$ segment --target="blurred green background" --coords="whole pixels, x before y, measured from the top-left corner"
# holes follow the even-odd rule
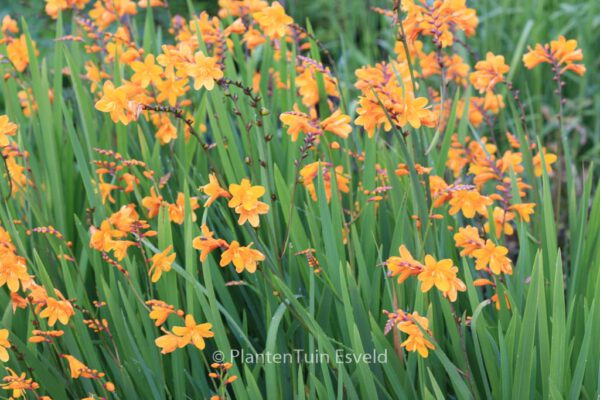
[[[566,126],[579,161],[600,160],[600,0],[479,0],[468,2],[469,6],[476,8],[480,19],[477,37],[468,40],[473,53],[482,56],[488,51],[505,55],[508,63],[512,60],[520,40],[528,44],[548,42],[562,34],[569,38],[577,39],[584,52],[587,74],[581,79],[569,75],[565,92],[568,98],[566,106]],[[279,0],[299,24],[306,26],[309,19],[319,39],[335,57],[342,82],[354,82],[354,70],[359,66],[384,59],[390,50],[392,34],[387,20],[371,10],[372,5],[389,9],[392,0]],[[550,68],[545,66],[527,72],[519,61],[513,78],[527,103],[528,113],[540,135],[548,135],[556,129],[556,101]],[[27,21],[42,50],[49,49],[54,32],[52,21],[44,12],[44,0],[0,0],[0,16],[10,13],[14,17],[23,16]],[[169,0],[169,10],[162,9],[155,13],[157,24],[166,27],[171,16],[176,14],[187,15],[187,0]],[[218,0],[204,1],[192,0],[196,11],[206,10],[214,15],[218,9]]]

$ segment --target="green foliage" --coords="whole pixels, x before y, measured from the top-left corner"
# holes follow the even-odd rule
[[[534,177],[531,156],[525,158],[525,181],[532,183],[531,195],[538,205],[531,224],[517,223],[518,248],[512,254],[516,271],[500,285],[510,298],[510,309],[497,310],[485,294],[472,286],[475,271],[472,262],[460,257],[448,230],[460,226],[455,218],[434,219],[423,231],[414,228],[413,214],[428,220],[427,194],[414,169],[417,162],[432,166],[443,175],[451,131],[467,136],[469,125],[458,122],[441,134],[438,144],[425,154],[435,132],[405,138],[397,131],[388,140],[369,138],[355,129],[342,146],[364,152],[363,169],[351,168],[355,161],[347,152],[331,153],[331,161],[349,171],[352,180],[372,191],[377,163],[392,172],[398,163],[407,163],[412,173],[403,180],[390,173],[391,189],[385,202],[370,204],[359,190],[327,203],[322,175],[317,182],[317,202],[302,187],[293,185],[300,144],[278,129],[278,116],[300,100],[293,90],[274,88],[270,97],[264,89],[259,107],[250,107],[241,88],[228,88],[240,98],[238,117],[231,112],[233,103],[221,88],[193,93],[196,120],[206,120],[215,148],[206,153],[194,139],[183,141],[183,123],[178,124],[179,138],[172,146],[160,147],[146,123],[115,127],[107,115],[97,112],[86,82],[81,79],[86,56],[81,43],[55,44],[39,58],[32,55],[30,70],[21,77],[30,83],[39,110],[26,118],[19,105],[16,80],[0,80],[0,91],[9,119],[19,124],[19,144],[29,151],[30,168],[37,186],[26,191],[22,202],[13,197],[0,207],[0,219],[32,272],[46,288],[56,287],[94,317],[107,319],[114,342],[85,328],[79,311],[55,347],[25,342],[37,321],[31,309],[12,312],[8,290],[0,290],[0,304],[5,308],[0,326],[11,330],[11,341],[25,359],[13,357],[5,366],[31,374],[43,392],[57,399],[84,397],[88,392],[113,397],[93,380],[71,380],[66,363],[57,353],[71,353],[92,368],[104,371],[117,387],[115,399],[207,398],[216,391],[208,375],[214,353],[221,350],[239,379],[231,384],[230,395],[238,399],[253,398],[411,398],[594,399],[599,393],[600,347],[593,336],[600,328],[600,307],[595,301],[600,288],[600,198],[592,164],[580,185],[569,185],[564,225],[556,225],[551,176]],[[158,240],[144,239],[144,246],[151,255],[172,244],[178,257],[172,268],[153,289],[155,296],[213,325],[214,337],[203,352],[190,346],[163,357],[153,341],[162,333],[153,324],[139,294],[151,299],[143,255],[133,251],[122,263],[130,278],[110,266],[89,246],[88,213],[96,227],[109,213],[94,185],[94,148],[117,149],[126,158],[143,160],[161,176],[171,174],[165,192],[172,203],[179,191],[189,199],[215,169],[231,184],[247,177],[265,187],[271,209],[258,230],[239,224],[224,203],[200,209],[195,223],[188,205],[182,227],[170,224],[165,208],[152,224],[158,232]],[[483,24],[472,50],[515,55],[513,74],[527,106],[529,127],[543,144],[558,125],[554,117],[542,111],[556,103],[545,71],[524,72],[519,60],[525,43],[549,41],[557,33],[567,33],[581,41],[590,74],[567,85],[567,131],[586,131],[584,142],[573,132],[568,145],[581,162],[596,158],[600,149],[599,126],[597,28],[598,2],[591,1],[578,6],[552,1],[522,2],[477,2]],[[344,2],[291,2],[291,14],[309,14],[317,35],[335,55],[344,97],[351,98],[354,68],[377,60],[390,50],[385,19],[364,9],[363,0]],[[469,290],[452,305],[437,292],[422,293],[413,285],[397,285],[380,265],[404,243],[427,253],[454,260]],[[212,255],[202,264],[190,243],[200,234],[200,223],[207,223],[225,240],[252,243],[267,256],[257,274],[236,274],[232,268],[220,268]],[[383,335],[387,318],[381,310],[414,309],[427,316],[436,348],[428,358],[400,351],[393,335]],[[234,38],[234,52],[226,54],[225,74],[251,87],[251,70],[273,68],[283,76],[294,75],[294,68],[265,48],[259,59],[249,58],[245,66],[232,58],[241,44]],[[295,354],[295,350],[328,356],[330,363],[255,364],[228,357],[235,352]],[[334,362],[340,354],[386,354],[386,363]],[[164,27],[148,20],[144,45],[158,49]],[[73,245],[51,236],[26,235],[27,229],[53,224]],[[522,137],[516,105],[508,95],[505,124]],[[116,204],[138,203],[150,190],[145,182],[131,197],[119,193]],[[312,247],[322,272],[316,275],[297,252]],[[345,212],[356,200],[363,206],[361,218],[349,221]],[[246,130],[243,122],[257,119],[262,108],[269,110],[262,125]],[[56,254],[73,254],[75,261],[57,260]],[[96,310],[91,301],[104,300],[108,306]],[[346,112],[352,116],[356,104],[348,103]],[[456,99],[469,98],[469,91],[456,94]],[[0,73],[9,72],[9,66],[0,63]],[[61,76],[62,67],[69,67],[69,77]],[[60,21],[53,35],[62,36]],[[47,32],[51,24],[30,34]],[[53,102],[45,94],[53,87]],[[313,42],[315,59],[321,53]]]

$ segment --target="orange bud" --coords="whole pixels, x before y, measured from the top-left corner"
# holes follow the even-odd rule
[[[473,281],[474,286],[479,286],[477,287],[489,285],[495,287],[496,285],[491,281],[487,279],[477,279]]]

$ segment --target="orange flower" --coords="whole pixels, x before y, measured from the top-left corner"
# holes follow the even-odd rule
[[[130,193],[134,191],[136,186],[140,183],[140,181],[135,175],[128,173],[124,173],[120,179],[119,180],[125,182],[126,186],[123,190],[126,193]]]
[[[123,260],[127,255],[128,248],[136,244],[135,242],[124,240],[114,240],[110,242],[109,249],[113,251],[115,258],[119,261]]]
[[[408,122],[413,128],[417,129],[421,127],[421,125],[426,125],[430,126],[429,122],[432,118],[431,111],[426,109],[427,103],[428,102],[426,98],[422,97],[415,98],[411,93],[407,91],[403,105],[398,105],[393,108],[398,112],[396,120],[400,127],[404,127]]]
[[[279,2],[275,1],[269,6],[253,14],[253,17],[258,23],[263,32],[272,39],[278,39],[285,35],[288,25],[292,23],[293,19],[285,13],[284,9]]]
[[[66,10],[70,8],[76,8],[83,9],[85,5],[90,0],[45,0],[46,2],[45,10],[48,15],[53,19],[57,19],[59,12]]]
[[[323,131],[330,132],[342,138],[347,138],[352,131],[352,128],[350,124],[351,120],[350,116],[344,114],[338,109],[327,118],[321,122],[321,127]]]
[[[429,178],[429,182],[431,195],[434,200],[433,206],[437,208],[442,206],[445,203],[451,198],[451,192],[448,190],[449,188],[448,184],[440,177],[432,174]]]
[[[9,331],[6,329],[0,329],[0,361],[6,363],[9,359],[9,355],[7,349],[11,348],[11,344],[8,339],[9,335]]]
[[[320,168],[324,184],[325,193],[328,203],[331,199],[332,192],[331,183],[332,178],[331,165],[324,162],[315,162],[306,165],[300,170],[300,174],[303,184],[309,192],[313,200],[317,201],[317,192],[314,180],[318,178]],[[350,189],[348,188],[349,179],[343,175],[343,166],[341,165],[334,168],[335,177],[337,186],[339,192],[348,193]]]
[[[403,24],[405,26],[406,34],[410,39],[414,39],[421,35],[428,36],[434,36],[435,40],[443,47],[451,46],[454,42],[454,37],[457,30],[464,31],[466,36],[470,36],[475,33],[475,29],[478,23],[478,19],[475,10],[467,7],[465,0],[460,0],[446,1],[436,0],[435,2],[421,1],[413,1],[401,3],[408,13]]]
[[[486,55],[486,60],[479,61],[475,66],[475,72],[471,73],[470,80],[474,87],[481,93],[493,90],[496,84],[502,82],[504,79],[504,74],[509,71],[509,66],[506,64],[502,55],[496,56],[489,51]]]
[[[534,212],[533,208],[537,205],[534,203],[520,203],[522,204],[516,204],[512,205],[509,209],[516,211],[519,215],[522,220],[528,223],[530,222],[530,217]]]
[[[120,210],[114,213],[110,216],[109,221],[117,230],[124,232],[128,232],[132,231],[132,227],[134,223],[139,220],[139,216],[135,210],[135,204],[130,204],[125,206],[122,206]]]
[[[17,193],[21,191],[25,191],[28,180],[26,174],[25,176],[26,169],[25,167],[17,163],[15,156],[14,158],[8,149],[4,152],[9,154],[5,158],[8,174],[6,175],[10,176],[10,180],[12,184],[12,188],[11,195],[15,195]]]
[[[173,328],[173,332],[177,335],[181,336],[181,340],[187,344],[191,343],[202,351],[205,347],[205,343],[204,338],[210,338],[214,337],[214,332],[211,331],[212,325],[211,323],[196,324],[193,316],[189,314],[185,316],[185,327],[179,327],[177,326]]]
[[[8,116],[4,115],[0,115],[0,148],[3,148],[9,144],[9,140],[8,136],[15,136],[18,127],[15,123],[10,122]]]
[[[265,193],[265,188],[259,185],[255,186],[252,186],[249,180],[244,178],[240,184],[231,184],[229,187],[229,191],[232,196],[228,203],[229,208],[234,208],[236,213],[241,214],[237,224],[242,225],[248,220],[253,227],[258,227],[259,223],[259,214],[266,214],[269,209],[268,205],[257,200]]]
[[[516,174],[518,174],[524,171],[524,167],[522,165],[522,154],[518,152],[506,151],[502,157],[497,163],[498,167],[502,173],[506,173],[512,168]]]
[[[134,62],[130,65],[134,72],[131,78],[131,82],[138,83],[143,88],[147,87],[150,83],[154,83],[159,82],[162,72],[162,66],[155,64],[155,59],[154,55],[150,54],[145,57],[144,62],[138,61]]]
[[[315,121],[306,114],[298,111],[294,111],[292,112],[285,112],[280,115],[280,120],[285,127],[286,125],[288,134],[291,135],[291,139],[293,142],[297,141],[298,136],[301,132],[306,134],[311,133],[317,133],[321,131],[315,126]]]
[[[157,90],[158,90],[157,101],[162,102],[168,100],[169,105],[174,107],[177,103],[177,98],[185,95],[189,87],[187,86],[188,82],[188,78],[179,78],[171,67],[165,74],[165,80],[160,80],[153,82]]]
[[[157,347],[161,348],[161,354],[166,354],[172,352],[178,348],[183,348],[188,344],[179,336],[173,334],[169,332],[169,333],[159,337],[154,341]]]
[[[472,97],[472,107],[479,108],[483,108],[484,111],[488,111],[494,114],[498,114],[500,110],[505,107],[503,95],[497,94],[490,90],[485,93],[485,97],[483,99],[483,104],[481,104],[481,99],[476,97]]]
[[[450,301],[456,301],[457,291],[465,291],[466,288],[463,282],[457,278],[458,267],[454,266],[451,259],[447,259],[436,261],[431,255],[425,255],[425,266],[418,276],[418,280],[422,282],[421,287],[421,292],[427,292],[434,286],[448,296]]]
[[[102,175],[99,180],[98,187],[99,190],[101,195],[102,200],[102,204],[106,204],[106,200],[107,200],[114,204],[116,201],[114,197],[112,195],[112,191],[115,190],[119,189],[119,186],[109,183],[104,182],[104,178]]]
[[[60,11],[65,10],[69,7],[68,6],[67,0],[45,0],[46,4],[45,9],[46,13],[53,19],[57,18]]]
[[[544,164],[548,175],[552,175],[553,171],[551,166],[556,162],[558,158],[555,154],[547,153],[545,148],[542,149],[544,156],[544,163],[542,163],[542,158],[541,153],[538,152],[533,158],[534,171],[534,175],[538,177],[543,175]]]
[[[186,74],[194,79],[194,89],[199,90],[203,87],[210,91],[214,88],[215,81],[220,79],[224,76],[222,71],[217,63],[217,58],[213,57],[205,56],[202,51],[197,51],[194,56],[194,62],[186,64]]]
[[[227,246],[227,243],[221,239],[217,239],[213,238],[214,232],[210,231],[207,225],[203,224],[201,228],[202,232],[202,235],[193,239],[192,246],[193,248],[201,251],[200,257],[200,261],[204,262],[209,254],[215,249]]]
[[[240,246],[237,241],[233,241],[229,246],[227,250],[222,253],[220,262],[220,266],[223,267],[233,263],[238,273],[240,273],[246,269],[249,273],[254,273],[257,267],[257,263],[264,260],[265,256],[260,251],[250,248],[252,244],[251,244],[246,247]]]
[[[67,354],[63,354],[62,357],[68,360],[71,378],[76,379],[81,377],[86,378],[94,378],[95,376],[87,366],[73,356]]]
[[[378,104],[377,99],[374,94],[367,93],[367,95],[359,98],[359,106],[356,110],[358,116],[354,121],[356,125],[363,126],[370,139],[375,133],[376,129],[383,125],[385,131],[391,131],[392,126],[384,109]]]
[[[15,292],[11,292],[10,294],[13,313],[17,310],[17,308],[23,309],[26,308],[29,304],[28,300],[23,297],[19,295]]]
[[[370,138],[374,135],[376,129],[382,125],[385,131],[390,131],[392,128],[392,123],[398,127],[403,128],[408,124],[417,129],[423,125],[428,126],[434,126],[434,117],[432,111],[426,108],[428,100],[423,97],[419,97],[415,98],[413,93],[409,90],[404,89],[392,81],[384,87],[379,89],[375,92],[370,87],[359,99],[359,105],[356,111],[359,116],[355,121],[356,124],[364,127]]]
[[[550,45],[546,44],[542,45],[536,44],[535,49],[529,48],[529,52],[523,55],[523,62],[528,69],[532,69],[541,63],[547,63],[558,67],[562,66],[560,74],[570,70],[580,75],[584,74],[586,70],[584,65],[574,63],[583,60],[583,54],[581,49],[577,49],[577,40],[567,40],[562,34],[558,40],[551,41]]]
[[[449,281],[450,285],[449,289],[447,291],[443,291],[443,295],[451,302],[455,302],[457,298],[458,292],[465,292],[467,288],[464,282],[455,276],[454,278]]]
[[[416,311],[413,313],[408,315],[401,321],[397,325],[398,329],[408,335],[408,338],[400,345],[406,348],[407,351],[417,352],[424,358],[428,357],[429,349],[435,349],[435,346],[425,338],[423,331],[428,331],[429,322],[427,318],[420,316]]]
[[[8,32],[15,34],[19,32],[18,26],[17,25],[17,21],[13,19],[8,15],[5,15],[2,20],[0,31],[5,34]]]
[[[29,54],[25,35],[21,35],[18,39],[14,39],[9,42],[6,48],[7,57],[18,72],[23,72],[27,67],[29,63]],[[33,49],[36,56],[39,55],[39,51],[37,50],[35,42],[32,41]]]
[[[243,207],[236,207],[235,211],[239,214],[238,224],[243,225],[247,220],[253,228],[257,228],[260,223],[259,215],[267,214],[270,208],[268,204],[259,201],[254,209],[248,210]]]
[[[32,279],[27,272],[27,269],[25,263],[25,259],[11,252],[5,252],[7,253],[0,252],[0,288],[6,284],[11,292],[17,292],[20,286]]]
[[[501,273],[512,274],[512,268],[510,259],[505,255],[508,253],[508,249],[503,246],[496,246],[492,241],[488,239],[483,247],[474,251],[473,255],[476,259],[476,269],[479,270],[490,268],[494,274],[498,275]]]
[[[151,195],[143,198],[142,203],[143,207],[147,209],[148,218],[152,219],[153,218],[158,215],[161,206],[163,202],[163,197],[156,194],[154,187],[150,188]]]
[[[185,203],[185,198],[184,194],[180,192],[178,195],[177,200],[175,204],[169,204],[168,210],[169,214],[169,218],[171,222],[178,224],[183,224],[184,219]],[[193,221],[196,221],[196,215],[193,211],[199,208],[198,201],[194,196],[189,199],[189,205]]]
[[[101,223],[100,230],[93,226],[90,229],[91,236],[90,243],[90,247],[102,252],[107,252],[111,250],[112,246],[113,238],[123,238],[126,234],[118,230],[114,229],[108,220],[106,220]]]
[[[245,16],[249,13],[253,13],[262,9],[268,6],[267,2],[263,0],[245,0],[241,1],[237,0],[219,0],[218,4],[220,5],[219,15],[222,19],[229,15],[236,17]]]
[[[209,183],[205,185],[200,187],[209,197],[205,203],[203,207],[209,207],[214,201],[220,197],[231,198],[231,196],[228,191],[224,189],[220,186],[217,178],[215,174],[209,174]]]
[[[155,320],[155,326],[160,326],[165,323],[170,314],[178,314],[180,313],[175,311],[174,307],[162,301],[158,300],[150,300],[145,303],[151,307],[151,311],[148,316],[153,320]],[[183,313],[182,311],[179,312]]]
[[[250,51],[265,43],[266,41],[265,37],[261,34],[259,30],[254,29],[251,25],[245,33],[242,41]],[[260,82],[260,77],[258,74],[258,78]],[[254,76],[257,78],[257,75]]]
[[[123,85],[115,88],[113,83],[110,81],[106,81],[103,86],[102,92],[103,92],[102,98],[95,103],[95,108],[100,111],[109,113],[113,122],[120,122],[126,125],[131,121],[131,106],[132,108],[131,100],[133,93],[130,85]]]
[[[172,246],[168,246],[164,251],[155,255],[151,259],[151,266],[148,272],[148,275],[152,275],[151,280],[154,283],[158,282],[162,274],[171,270],[171,266],[176,257],[175,253],[169,255],[172,249]]]
[[[423,270],[424,266],[413,258],[411,254],[403,244],[399,248],[399,252],[400,256],[391,256],[385,263],[392,277],[398,275],[398,282],[399,284],[405,281],[410,275],[418,275]]]
[[[115,36],[116,40],[108,42],[105,47],[107,56],[103,59],[105,63],[109,64],[113,62],[117,59],[125,65],[129,65],[133,62],[141,57],[141,52],[136,47],[132,45],[129,35],[125,26],[117,29]]]
[[[40,314],[40,318],[48,318],[48,326],[54,326],[57,320],[62,324],[66,325],[71,317],[74,316],[74,312],[72,304],[67,300],[63,296],[59,291],[55,289],[55,293],[56,293],[60,300],[57,300],[49,296],[46,301],[46,307]]]
[[[337,89],[337,84],[335,79],[324,66],[320,65],[317,67],[311,64],[301,66],[299,69],[305,68],[302,72],[298,73],[296,77],[296,86],[300,95],[302,98],[302,102],[306,107],[311,108],[316,106],[320,100],[319,91],[319,85],[316,77],[318,73],[323,81],[325,88],[325,94],[329,97],[339,97],[339,93]],[[315,60],[310,62],[318,64]]]
[[[512,235],[515,231],[510,223],[514,218],[514,214],[499,207],[495,207],[493,211],[492,218],[494,223],[494,227],[496,238],[500,238],[503,233],[507,235]],[[484,229],[486,233],[490,233],[490,225],[489,220],[484,225]],[[488,214],[488,218],[490,217]]]
[[[458,232],[454,236],[455,243],[457,247],[462,247],[463,249],[460,253],[461,256],[470,256],[476,250],[484,246],[484,240],[480,238],[477,228],[470,226],[459,228]]]
[[[19,398],[25,396],[27,390],[33,391],[39,388],[39,384],[38,384],[31,379],[26,379],[26,374],[24,371],[20,376],[13,370],[7,367],[7,371],[11,374],[2,378],[4,383],[0,385],[4,390],[12,390],[12,398]]]
[[[446,75],[448,79],[452,79],[459,85],[466,86],[467,79],[470,68],[469,64],[465,63],[463,59],[460,55],[455,54],[451,56],[444,56],[443,61],[446,68]],[[439,63],[437,63],[437,64],[439,68]]]
[[[482,195],[477,190],[458,190],[453,193],[449,203],[451,207],[449,211],[449,215],[454,215],[461,211],[466,218],[473,218],[477,212],[478,213],[485,216],[487,213],[486,207],[492,204],[492,199]]]
[[[156,137],[159,141],[161,145],[165,145],[169,143],[173,140],[177,139],[178,136],[177,129],[173,124],[170,119],[170,118],[165,115],[160,117],[159,121],[158,130],[156,133]]]

